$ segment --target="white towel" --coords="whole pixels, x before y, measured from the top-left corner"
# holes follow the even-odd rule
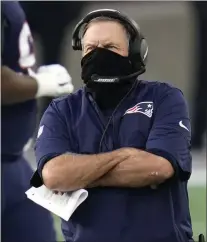
[[[41,206],[60,217],[65,220],[68,221],[73,213],[82,202],[88,197],[88,193],[86,190],[82,189],[73,192],[61,193],[60,192],[56,194],[56,193],[48,189],[46,186],[42,185],[41,187],[37,188],[32,187],[27,191],[25,192],[27,196],[27,198],[31,200]]]

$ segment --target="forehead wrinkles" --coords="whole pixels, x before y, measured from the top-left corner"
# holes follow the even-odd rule
[[[126,35],[126,39],[129,45],[130,37],[130,35],[126,28],[120,23],[120,21],[110,18],[106,17],[99,17],[97,18],[96,18],[92,20],[87,24],[84,27],[82,35],[82,43],[85,38],[84,38],[89,28],[95,24],[102,23],[100,22],[104,23],[108,23],[106,22],[111,23],[109,22],[114,23],[117,25],[118,28],[118,26],[123,30],[125,35]],[[96,43],[98,41],[97,39]],[[114,26],[116,27],[115,24]],[[110,35],[109,32],[108,34]],[[94,36],[97,37],[99,36]]]

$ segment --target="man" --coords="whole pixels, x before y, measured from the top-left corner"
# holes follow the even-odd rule
[[[70,76],[64,67],[58,65],[44,66],[39,69],[36,74],[30,69],[35,63],[35,57],[33,51],[33,47],[32,38],[28,24],[25,21],[25,16],[21,8],[17,2],[5,1],[1,3],[2,9],[2,32],[1,36],[2,44],[1,62],[2,60],[1,73],[1,106],[2,116],[1,122],[2,128],[1,130],[2,140],[1,152],[2,166],[2,226],[1,234],[3,242],[29,242],[47,242],[56,240],[52,217],[47,211],[28,200],[24,192],[29,188],[29,180],[32,174],[32,170],[23,156],[23,148],[27,142],[32,137],[36,123],[36,103],[35,99],[44,96],[56,96],[68,93],[73,89]],[[27,75],[29,71],[31,76]]]
[[[37,187],[41,185],[41,180],[49,189],[57,191],[72,191],[82,188],[88,189],[89,195],[85,202],[76,210],[69,221],[62,221],[62,230],[67,242],[192,242],[192,228],[188,201],[187,182],[191,173],[191,165],[190,142],[191,138],[190,123],[186,103],[181,91],[164,83],[137,80],[137,76],[144,72],[148,48],[145,40],[135,22],[117,11],[104,9],[89,13],[76,27],[74,31],[72,44],[74,49],[78,50],[82,49],[83,57],[81,61],[82,71],[82,76],[85,86],[73,94],[63,98],[54,100],[44,114],[40,124],[40,129],[36,144],[36,156],[38,163],[38,170],[30,182]],[[84,27],[81,40],[79,34],[83,25]]]

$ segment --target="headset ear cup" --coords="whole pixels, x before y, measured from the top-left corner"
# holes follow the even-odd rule
[[[82,46],[81,41],[80,39],[74,39],[73,37],[72,42],[72,48],[75,50],[82,50]]]
[[[77,44],[78,50],[82,50],[82,43],[80,39],[78,39]]]
[[[82,50],[81,39],[80,41],[79,35],[80,23],[78,23],[73,32],[72,37],[72,46],[73,50]]]
[[[133,64],[134,70],[135,71],[139,70],[143,64],[142,61],[142,59],[140,51],[141,45],[140,38],[138,37],[130,43],[129,50],[129,55],[131,60]]]
[[[148,52],[148,45],[146,39],[142,37],[140,45],[140,56],[142,61],[145,66],[147,62]]]

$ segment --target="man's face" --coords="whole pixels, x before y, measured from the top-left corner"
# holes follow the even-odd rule
[[[124,28],[120,23],[111,21],[98,21],[96,22],[90,23],[86,32],[83,38],[83,48],[82,55],[84,56],[97,47],[104,48],[114,52],[123,56],[128,56],[128,49],[129,45],[127,36],[126,32]]]

